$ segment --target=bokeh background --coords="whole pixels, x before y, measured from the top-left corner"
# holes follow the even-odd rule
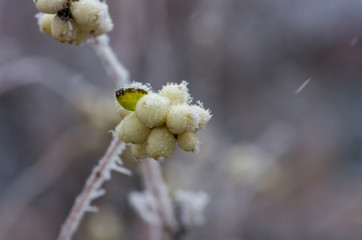
[[[115,24],[114,30],[110,33],[111,43],[120,59],[130,71],[133,80],[151,83],[155,91],[168,82],[188,81],[191,94],[213,111],[213,117],[206,130],[200,131],[201,153],[196,154],[180,151],[163,163],[165,178],[171,192],[180,189],[196,191],[203,190],[209,194],[210,202],[205,211],[206,223],[202,226],[189,229],[185,239],[256,239],[304,239],[362,239],[362,1],[358,0],[145,0],[109,0],[110,11]],[[87,45],[79,47],[64,45],[39,32],[34,16],[37,11],[32,1],[0,0],[0,239],[13,240],[44,240],[55,239],[60,227],[92,168],[103,154],[111,139],[110,131],[120,120],[114,109],[114,86],[91,47]],[[137,164],[127,152],[122,155],[126,166],[134,172],[132,178],[114,173],[111,181],[106,183],[107,195],[95,201],[101,210],[95,214],[87,214],[75,238],[92,240],[147,239],[147,226],[129,205],[126,197],[130,192],[143,189]],[[308,79],[308,83],[300,92],[296,92]]]

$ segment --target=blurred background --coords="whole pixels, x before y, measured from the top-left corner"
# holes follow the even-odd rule
[[[109,0],[110,11],[115,24],[114,30],[110,33],[111,43],[120,59],[130,71],[132,80],[150,83],[156,91],[168,82],[188,81],[191,94],[213,112],[213,117],[206,130],[200,131],[201,152],[197,154],[180,151],[163,163],[165,178],[172,193],[178,189],[207,192],[211,200],[205,211],[206,224],[188,230],[185,239],[224,239],[228,240],[291,239],[362,239],[362,0],[183,0]],[[111,139],[110,131],[120,120],[114,109],[114,86],[91,47],[86,45],[76,47],[62,44],[39,32],[34,16],[37,11],[32,1],[0,0],[0,239],[13,240],[44,240],[55,239],[61,226],[92,168],[103,154]],[[92,240],[147,239],[147,226],[129,205],[127,197],[130,192],[143,189],[138,167],[127,151],[122,155],[126,166],[135,173],[130,177],[114,173],[111,181],[106,183],[107,195],[95,201],[100,210],[97,214],[87,214],[75,238]]]

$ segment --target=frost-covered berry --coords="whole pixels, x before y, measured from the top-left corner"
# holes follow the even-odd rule
[[[58,13],[56,12],[60,11],[66,7],[68,0],[35,0],[36,6],[39,11],[44,13],[53,14]]]
[[[77,38],[78,29],[74,21],[70,20],[64,20],[58,15],[57,15],[53,18],[51,26],[51,35],[57,40],[63,43],[69,43],[71,44],[75,42]]]
[[[155,93],[150,93],[150,94],[143,96],[137,103],[135,112],[136,112],[138,118],[142,123],[151,128],[163,125],[165,123],[170,104],[168,99]]]
[[[38,24],[42,32],[52,35],[57,40],[63,43],[73,44],[78,45],[90,38],[99,36],[112,30],[113,24],[108,10],[108,6],[103,0],[34,0],[39,11],[46,14],[52,14],[57,15],[50,20],[50,16],[44,15],[39,15],[38,20]]]
[[[188,133],[178,134],[177,137],[177,141],[180,148],[187,152],[197,152],[198,150],[199,142],[195,132],[186,132]]]
[[[173,154],[177,141],[181,149],[188,152],[198,152],[199,142],[195,131],[204,128],[211,117],[210,111],[203,108],[202,103],[198,101],[197,105],[190,105],[191,99],[187,89],[187,83],[183,82],[180,84],[168,84],[158,93],[154,93],[149,89],[148,85],[144,86],[142,84],[134,83],[130,86],[121,89],[116,91],[116,97],[119,104],[118,111],[125,115],[128,114],[117,128],[118,135],[121,140],[134,143],[131,148],[132,155],[136,158],[142,158],[151,157],[157,160],[165,159]]]
[[[107,6],[104,2],[103,4],[107,10],[107,12],[103,12],[100,14],[99,23],[100,23],[98,27],[94,32],[90,32],[91,35],[95,36],[99,36],[108,32],[112,30],[114,25],[113,24],[112,20],[108,12],[108,4]]]
[[[131,153],[134,158],[139,159],[143,159],[148,157],[146,150],[146,145],[144,144],[132,144],[131,147]]]
[[[81,31],[87,32],[91,34],[98,35],[107,32],[111,30],[113,26],[111,19],[108,12],[108,5],[102,2],[93,0],[80,0],[78,1],[72,2],[71,7],[70,5],[70,10],[75,21],[78,25]]]
[[[191,107],[194,111],[198,113],[200,117],[198,124],[198,126],[197,130],[205,128],[208,122],[211,118],[212,116],[209,109],[204,109],[204,108],[198,105],[192,105]]]
[[[39,13],[38,15],[37,13],[38,23],[39,27],[42,32],[47,34],[51,35],[51,29],[52,21],[55,15],[56,14],[47,14]]]
[[[123,141],[127,143],[131,143],[140,144],[144,143],[146,139],[150,133],[151,130],[139,121],[135,113],[133,112],[132,112],[124,119],[122,121],[118,127],[117,126],[117,131],[119,138]]]
[[[166,124],[170,132],[176,134],[187,133],[185,132],[195,131],[198,127],[198,126],[200,119],[199,113],[190,106],[187,104],[182,104],[180,105],[176,105],[171,107],[169,112],[167,118]]]
[[[75,40],[76,41],[70,44],[72,44],[79,45],[83,43],[89,38],[89,34],[85,33],[87,32],[81,31],[79,30],[77,33]]]
[[[188,82],[184,81],[180,84],[178,84],[170,83],[164,86],[163,87],[159,93],[159,95],[166,97],[170,100],[171,105],[173,105],[187,103],[191,100],[190,94],[189,94],[187,86]]]
[[[129,111],[120,106],[117,108],[117,110],[118,114],[123,118],[124,118],[132,112],[130,111]]]
[[[174,150],[175,150],[176,140],[173,134],[169,132],[166,128],[163,127],[153,128],[147,139],[146,144],[146,151],[149,156],[157,160],[161,160],[168,157],[173,154]]]

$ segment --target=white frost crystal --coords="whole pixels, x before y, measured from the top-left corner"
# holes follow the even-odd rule
[[[159,160],[165,159],[173,154],[176,146],[176,141],[182,150],[189,152],[198,152],[199,142],[196,133],[199,129],[204,128],[211,117],[210,111],[204,108],[200,102],[195,105],[191,105],[191,97],[187,88],[187,82],[184,81],[180,84],[170,83],[164,86],[159,93],[155,93],[150,90],[147,84],[147,89],[141,88],[148,93],[135,102],[135,111],[127,111],[127,115],[121,122],[117,128],[118,135],[121,140],[127,142],[132,142],[131,148],[131,152],[134,158],[139,159],[143,159],[149,157]],[[138,89],[144,86],[133,82],[132,85],[128,86],[122,90],[124,91],[129,88]]]
[[[207,193],[201,191],[197,192],[194,192],[182,190],[177,190],[175,193],[175,199],[178,204],[180,208],[181,216],[181,220],[184,225],[189,227],[198,225],[202,225],[205,221],[204,210],[206,206],[209,202],[209,197]]]
[[[41,31],[53,36],[57,40],[63,43],[73,44],[78,45],[84,42],[89,38],[98,36],[106,33],[112,30],[113,24],[108,9],[108,5],[104,2],[100,0],[80,0],[76,1],[72,0],[35,0],[35,2],[39,11],[45,14],[38,17],[38,24]],[[53,14],[52,20],[47,14]]]
[[[210,112],[210,110],[202,108],[202,104],[199,105],[192,105],[191,107],[193,111],[198,113],[199,117],[198,125],[197,130],[205,128],[208,122],[211,118],[212,116]]]

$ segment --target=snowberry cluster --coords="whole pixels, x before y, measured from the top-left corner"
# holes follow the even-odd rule
[[[149,93],[138,100],[135,111],[126,111],[127,114],[116,129],[119,137],[123,142],[132,143],[131,150],[133,156],[138,159],[142,159],[147,157],[151,157],[157,160],[161,160],[173,154],[177,142],[180,148],[186,151],[198,151],[199,142],[195,133],[200,129],[204,128],[211,117],[210,111],[202,106],[201,102],[195,105],[190,104],[192,100],[188,91],[187,82],[184,81],[180,84],[167,84],[157,93],[153,93],[148,89],[144,89]],[[125,112],[123,108],[122,112]]]
[[[53,38],[63,43],[79,45],[89,38],[101,35],[113,29],[113,24],[108,10],[108,6],[106,3],[99,0],[34,0],[38,9],[41,13],[37,14],[38,20],[38,24],[42,32],[53,36]]]

